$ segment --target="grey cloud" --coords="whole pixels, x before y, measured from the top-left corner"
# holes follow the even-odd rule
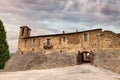
[[[40,20],[47,19],[61,19],[69,21],[76,21],[74,22],[78,21],[78,22],[82,20],[82,21],[87,22],[89,21],[94,23],[94,21],[98,22],[98,24],[102,17],[103,21],[104,20],[103,16],[104,16],[108,19],[118,18],[118,17],[120,13],[120,9],[119,11],[120,5],[119,0],[114,0],[116,1],[110,0],[36,0],[38,1],[30,0],[16,0],[12,8],[11,10],[12,11],[8,10],[9,12],[13,12],[20,15],[20,16],[22,15],[24,17],[36,20],[38,19],[38,20],[42,19]],[[73,13],[75,12],[78,12],[78,14]],[[110,21],[109,19],[107,22],[106,20],[106,23]],[[20,3],[22,4],[18,4],[18,2]],[[20,6],[20,8],[17,7]],[[12,0],[14,1],[15,1],[15,0]],[[98,15],[99,14],[101,15]],[[56,18],[57,17],[59,18]]]
[[[66,0],[59,0],[61,1],[57,0],[39,0],[35,1],[31,0],[22,0],[20,1],[26,9],[30,9],[40,11],[45,11],[49,12],[54,11],[58,11],[62,9],[65,5]]]
[[[105,1],[101,0],[85,0],[83,1],[81,0],[80,4],[82,4],[81,8],[82,7],[80,10],[83,10],[79,13],[82,13],[82,12],[83,11],[83,13],[84,14],[80,14],[78,17],[79,18],[80,16],[84,16],[82,18],[83,20],[82,21],[89,23],[91,23],[96,24],[94,23],[99,24],[109,24],[113,25],[115,24],[119,24],[120,22],[118,23],[115,22],[120,20],[120,1],[116,0],[117,1],[113,0],[115,1],[111,0],[103,0]],[[78,19],[79,22],[81,19]]]
[[[31,27],[32,31],[31,32],[32,36],[41,35],[45,34],[43,35],[45,35],[49,33],[49,34],[52,33],[56,33],[60,32],[58,28],[48,27],[47,26],[47,25],[40,24],[43,26],[41,26],[35,25],[35,27]]]
[[[114,16],[120,16],[119,13],[120,15],[120,10],[117,8],[120,7],[120,6],[115,6],[115,4],[113,5],[106,5],[101,11],[102,13],[109,16],[109,15]],[[119,3],[119,5],[120,5],[120,4]]]

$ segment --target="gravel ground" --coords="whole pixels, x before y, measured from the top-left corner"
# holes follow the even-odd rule
[[[25,71],[9,72],[0,72],[0,80],[120,80],[120,74],[114,73],[104,69],[97,68],[89,64],[82,64],[82,65],[70,67],[60,68],[49,69],[43,70],[35,70]]]

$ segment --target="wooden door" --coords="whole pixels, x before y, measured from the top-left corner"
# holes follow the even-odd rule
[[[77,63],[78,65],[82,64],[82,56],[80,52],[78,52],[77,57]]]
[[[90,63],[93,64],[94,62],[94,55],[91,51],[90,56]]]

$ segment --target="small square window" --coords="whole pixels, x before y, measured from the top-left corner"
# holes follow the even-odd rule
[[[27,34],[29,34],[29,29],[27,29]]]
[[[47,39],[47,45],[50,45],[51,41],[51,39]]]
[[[24,34],[24,29],[23,27],[21,36],[25,35]]]
[[[31,50],[34,51],[34,48]]]
[[[33,39],[33,43],[37,42],[35,41],[37,40]]]
[[[84,35],[84,41],[88,41],[88,34],[86,32]]]
[[[27,40],[25,40],[25,44],[27,44]]]
[[[63,37],[63,42],[66,42],[66,37]]]

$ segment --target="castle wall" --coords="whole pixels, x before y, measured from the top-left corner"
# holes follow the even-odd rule
[[[58,52],[67,53],[71,53],[75,55],[77,55],[79,50],[81,52],[85,51],[90,52],[91,50],[94,54],[94,63],[92,63],[96,66],[105,68],[112,71],[119,72],[120,74],[120,68],[119,64],[120,60],[120,34],[117,34],[111,31],[103,31],[99,29],[95,29],[97,30],[91,30],[82,32],[68,33],[70,34],[66,33],[57,35],[50,35],[36,36],[30,37],[30,36],[26,38],[21,38],[20,36],[19,40],[18,51],[19,51],[23,53],[37,53],[42,51],[47,54],[52,53],[60,53]],[[51,49],[45,49],[44,47],[47,43],[47,39],[50,39],[50,45],[52,45]],[[85,40],[85,34],[87,34],[87,40]],[[27,35],[25,34],[24,34],[25,36]],[[26,32],[29,33],[31,32]],[[74,58],[76,58],[75,56]]]
[[[114,33],[111,31],[106,31],[102,32],[102,33],[99,37],[99,44],[98,42],[100,49],[109,49],[120,50],[120,36],[118,34]]]
[[[74,53],[80,51],[87,51],[96,50],[98,47],[98,39],[97,35],[101,33],[103,31],[99,30],[94,30],[96,31],[91,31],[79,33],[71,34],[65,34],[53,36],[48,36],[34,37],[23,39],[18,40],[20,41],[19,44],[19,50],[26,53],[28,52],[32,52],[32,51],[36,52],[40,52],[42,50],[46,50],[42,47],[47,43],[47,39],[50,39],[50,44],[54,45],[53,46],[52,50],[54,50],[60,52],[60,51],[64,52],[68,53],[66,52],[71,53],[69,52]],[[84,34],[87,34],[87,41],[84,40]],[[65,37],[65,41],[64,39]]]
[[[110,70],[115,72],[120,73],[120,36],[119,35],[114,33],[110,31],[106,31],[102,32],[102,33],[99,37],[99,51],[98,49],[95,53],[94,51],[94,65],[100,67]]]
[[[120,50],[106,49],[102,50],[100,50],[96,52],[94,52],[94,65],[98,67],[104,68],[115,72],[120,73]]]

